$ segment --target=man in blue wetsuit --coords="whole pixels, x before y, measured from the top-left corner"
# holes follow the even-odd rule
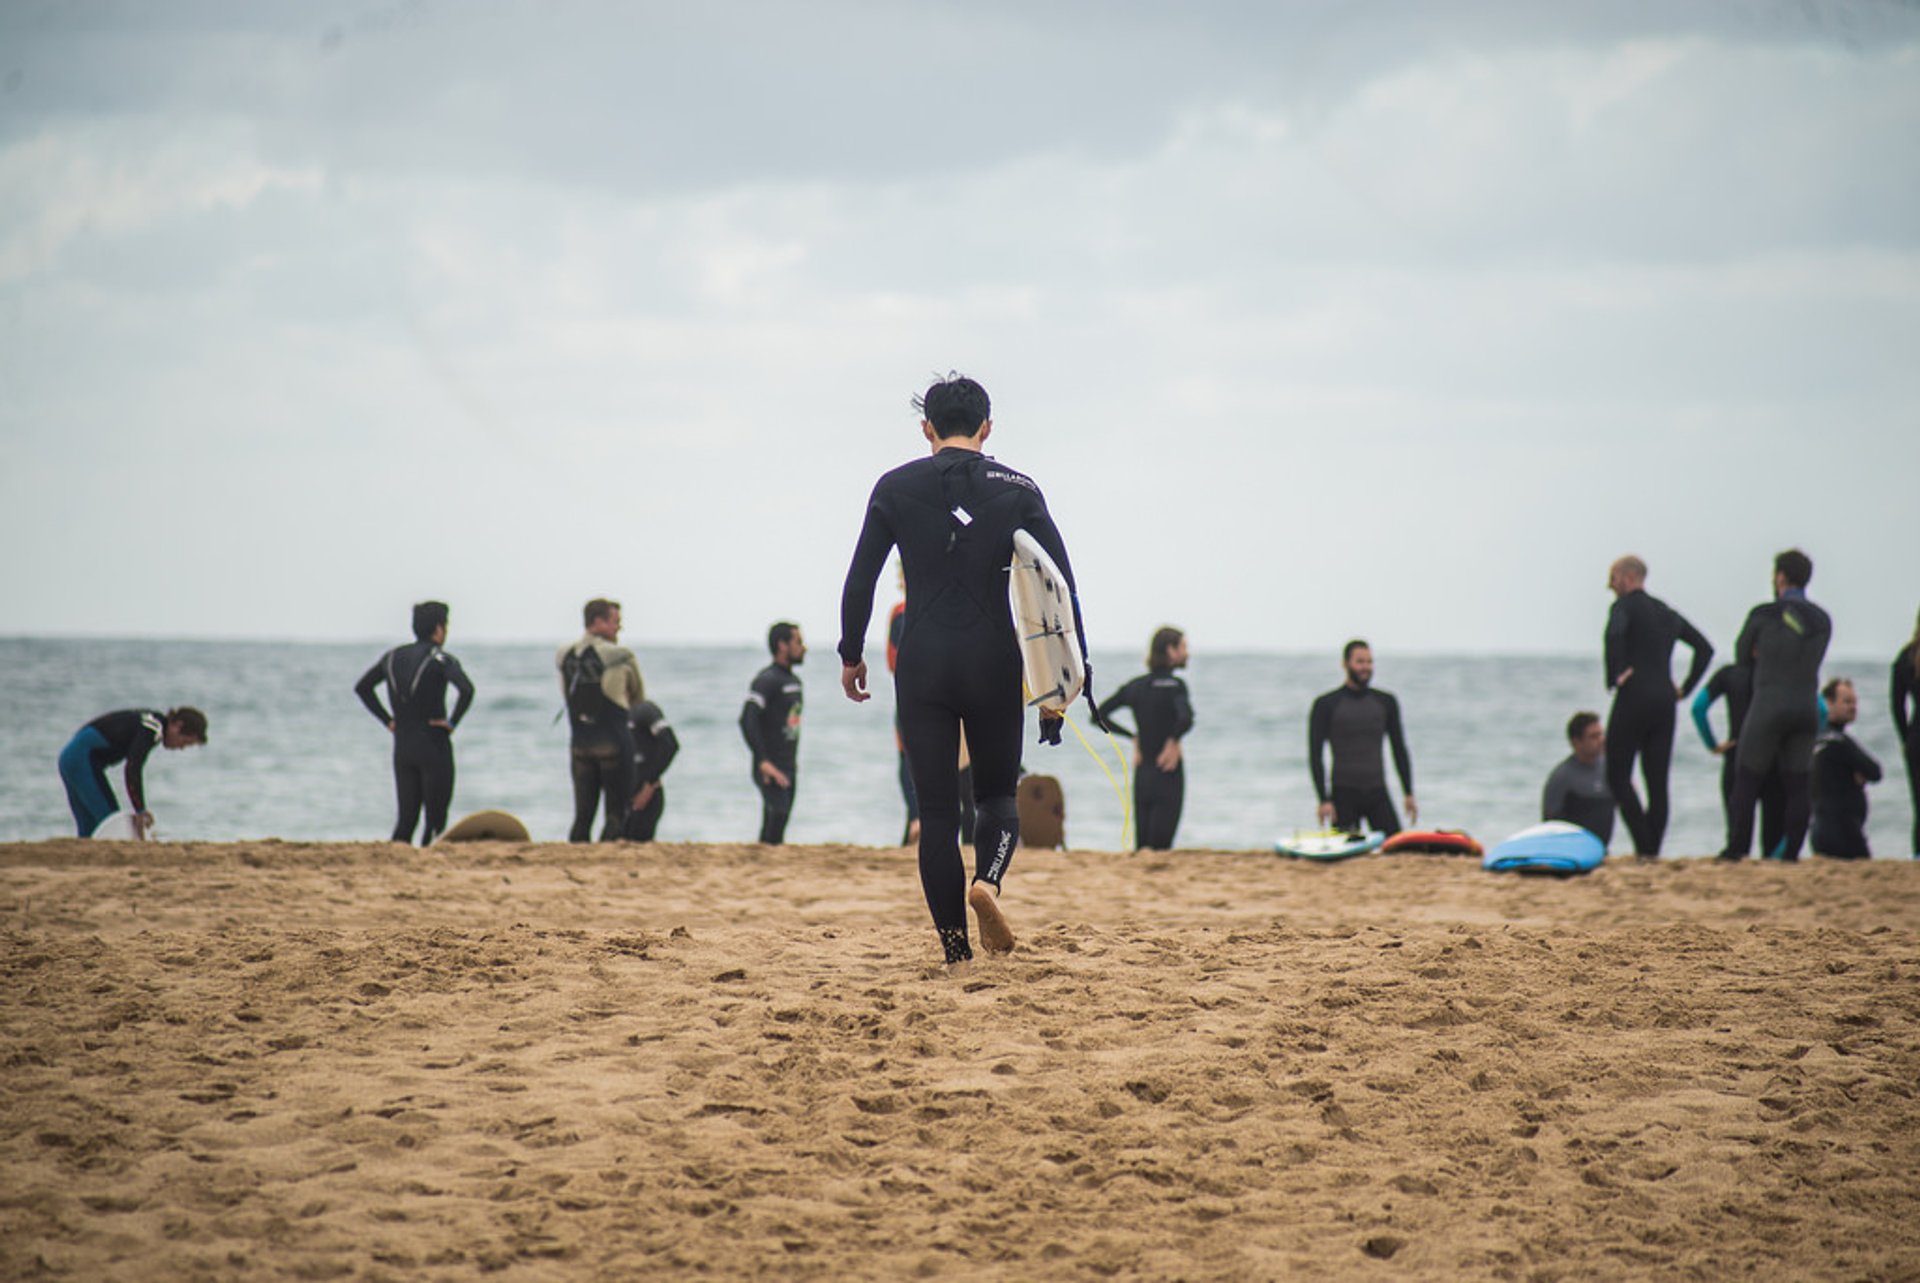
[[[1645,592],[1646,563],[1636,556],[1624,556],[1610,567],[1608,586],[1616,594],[1604,635],[1604,666],[1607,688],[1615,693],[1606,731],[1606,757],[1610,783],[1623,821],[1640,857],[1658,857],[1669,817],[1668,783],[1675,726],[1676,703],[1693,692],[1709,665],[1714,650],[1704,635],[1665,603]],[[1692,664],[1684,682],[1676,687],[1671,676],[1671,655],[1676,642],[1685,642],[1692,650]],[[1647,796],[1644,808],[1633,786],[1633,768],[1638,758]]]
[[[78,730],[59,754],[58,767],[80,837],[90,837],[104,819],[119,809],[107,779],[106,767],[125,762],[124,780],[138,833],[144,838],[154,821],[145,804],[143,773],[145,761],[156,744],[171,751],[205,744],[208,724],[206,715],[195,707],[183,706],[164,712],[143,708],[114,711],[96,718]]]
[[[1317,798],[1319,823],[1358,832],[1363,822],[1388,837],[1401,830],[1388,790],[1382,751],[1383,742],[1390,742],[1410,824],[1417,822],[1418,808],[1412,785],[1412,770],[1398,702],[1390,693],[1371,687],[1374,665],[1369,643],[1355,638],[1342,650],[1346,682],[1315,700],[1309,716],[1309,766]],[[1324,760],[1329,747],[1333,758],[1330,785]]]
[[[998,898],[1020,832],[1016,794],[1024,722],[1021,650],[1007,599],[1013,532],[1023,528],[1049,553],[1072,589],[1073,575],[1066,550],[1036,483],[982,452],[992,430],[989,395],[975,380],[955,375],[932,385],[915,403],[932,455],[892,469],[874,486],[842,591],[840,652],[844,693],[858,703],[869,698],[863,648],[877,578],[892,547],[899,546],[907,587],[895,680],[900,729],[920,806],[919,864],[923,888],[947,964],[959,970],[972,958],[966,908],[975,911],[982,947],[993,954],[1011,951],[1015,940]],[[976,813],[974,882],[969,889],[961,849],[959,790],[956,770],[963,724],[971,759]],[[1042,716],[1042,739],[1058,744],[1061,720]]]
[[[1810,822],[1810,767],[1818,725],[1818,673],[1833,631],[1829,615],[1807,598],[1805,589],[1813,571],[1811,560],[1797,548],[1775,558],[1774,581],[1775,599],[1752,609],[1736,642],[1733,660],[1752,671],[1752,698],[1737,745],[1735,795],[1729,816],[1727,844],[1719,858],[1732,861],[1746,860],[1751,846],[1754,808],[1769,771],[1779,770],[1785,794],[1783,860],[1797,860]]]
[[[1193,726],[1194,717],[1186,685],[1174,672],[1188,663],[1189,648],[1183,632],[1169,626],[1158,630],[1150,641],[1147,673],[1130,681],[1100,704],[1098,712],[1109,719],[1123,706],[1134,714],[1135,733],[1110,723],[1115,733],[1137,738],[1134,781],[1134,821],[1137,849],[1163,850],[1172,849],[1184,799],[1184,760],[1182,740]]]
[[[457,659],[442,649],[448,634],[449,609],[445,603],[432,601],[415,604],[411,618],[415,642],[392,649],[365,672],[354,689],[364,706],[392,735],[397,818],[391,841],[409,843],[424,806],[425,822],[420,832],[420,845],[427,846],[446,828],[456,772],[451,736],[473,702],[475,688]],[[451,684],[459,695],[450,717],[446,706],[446,691]],[[376,692],[384,683],[393,709],[384,708]]]

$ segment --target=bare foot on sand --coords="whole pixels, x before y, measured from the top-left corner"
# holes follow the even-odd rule
[[[975,882],[969,891],[968,900],[976,915],[981,945],[988,953],[999,954],[1011,953],[1015,945],[1015,937],[997,902],[997,893],[990,883]]]

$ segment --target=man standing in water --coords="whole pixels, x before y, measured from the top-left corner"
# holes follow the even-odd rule
[[[449,608],[444,602],[430,601],[414,605],[411,622],[416,642],[391,649],[364,674],[354,689],[366,709],[392,733],[397,818],[391,841],[409,843],[424,806],[425,820],[419,843],[427,847],[446,828],[455,775],[451,735],[474,701],[474,687],[457,659],[441,649],[447,639]],[[446,690],[450,684],[459,692],[451,717],[446,710]],[[375,690],[385,683],[392,712],[382,705]]]
[[[784,621],[772,625],[766,641],[773,661],[754,677],[738,725],[752,754],[754,781],[764,801],[759,842],[771,845],[782,844],[793,804],[797,775],[797,754],[803,711],[803,686],[793,669],[804,661],[806,648],[799,625]]]
[[[1735,793],[1729,813],[1727,846],[1718,858],[1734,861],[1746,859],[1751,845],[1755,805],[1770,770],[1780,771],[1785,797],[1784,860],[1797,860],[1809,826],[1811,753],[1818,730],[1818,675],[1831,635],[1831,619],[1824,610],[1807,599],[1805,588],[1812,574],[1812,561],[1799,549],[1780,553],[1775,561],[1774,600],[1752,609],[1735,644],[1733,662],[1752,668],[1752,696],[1737,746]]]
[[[1688,697],[1705,673],[1714,651],[1707,639],[1678,613],[1645,591],[1646,563],[1636,556],[1623,556],[1610,567],[1608,586],[1616,595],[1604,637],[1604,664],[1607,687],[1615,693],[1607,726],[1605,752],[1609,781],[1622,819],[1640,856],[1657,859],[1669,818],[1668,781],[1678,701]],[[1676,688],[1671,677],[1671,654],[1676,641],[1685,641],[1694,654],[1685,682]],[[1632,771],[1638,757],[1648,797],[1644,809],[1633,787]]]
[[[1184,799],[1184,761],[1182,741],[1195,722],[1186,684],[1174,672],[1186,666],[1190,655],[1187,640],[1179,629],[1164,626],[1152,635],[1147,660],[1149,672],[1130,681],[1100,704],[1099,713],[1108,718],[1123,706],[1133,711],[1136,735],[1112,725],[1114,732],[1136,739],[1134,787],[1134,819],[1137,849],[1167,850],[1173,847]]]
[[[973,379],[953,375],[932,385],[915,403],[932,454],[883,474],[873,490],[843,589],[840,649],[843,691],[856,703],[870,699],[863,648],[876,581],[891,548],[899,546],[908,589],[895,680],[901,730],[920,807],[919,863],[924,892],[948,966],[960,968],[972,958],[966,912],[970,904],[978,921],[981,944],[990,953],[1008,953],[1016,943],[998,898],[1020,832],[1016,796],[1024,722],[1021,651],[1008,602],[1007,580],[1014,531],[1024,529],[1049,553],[1072,588],[1073,576],[1066,550],[1035,482],[982,453],[992,429],[989,394]],[[960,803],[956,770],[963,724],[971,755],[976,813],[974,882],[969,889],[960,848]],[[1042,741],[1058,744],[1061,719],[1042,717]]]
[[[1412,769],[1396,697],[1371,686],[1374,666],[1369,643],[1355,638],[1342,651],[1346,683],[1314,701],[1309,717],[1309,764],[1318,801],[1318,820],[1337,828],[1357,831],[1363,821],[1387,837],[1401,830],[1387,787],[1382,748],[1383,740],[1390,740],[1410,824],[1417,822],[1418,810],[1411,779]],[[1332,752],[1332,780],[1329,788],[1323,758],[1330,745]]]

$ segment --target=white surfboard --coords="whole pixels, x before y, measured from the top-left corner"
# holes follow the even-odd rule
[[[1043,547],[1024,528],[1013,533],[1014,557],[1009,579],[1009,600],[1015,629],[1020,640],[1029,705],[1063,714],[1080,694],[1086,678],[1076,630],[1071,596],[1064,577]]]
[[[134,817],[131,813],[121,811],[110,814],[102,820],[90,836],[97,840],[122,840],[126,841],[141,840],[141,835]]]

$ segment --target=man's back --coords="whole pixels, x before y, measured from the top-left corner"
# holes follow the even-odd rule
[[[1736,645],[1735,661],[1752,667],[1752,705],[1805,701],[1811,709],[1818,689],[1819,670],[1831,637],[1831,619],[1824,610],[1798,593],[1790,593],[1752,609]]]

